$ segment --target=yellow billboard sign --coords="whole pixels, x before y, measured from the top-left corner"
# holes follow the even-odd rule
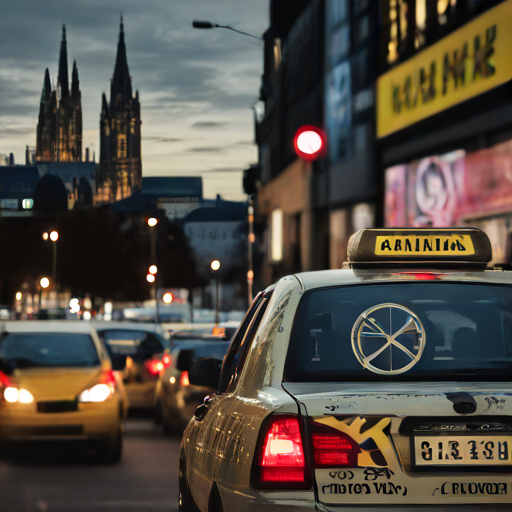
[[[377,82],[377,137],[381,138],[386,136],[498,86],[512,79],[512,0],[507,0],[470,22],[433,45],[421,51],[415,56],[381,76]]]

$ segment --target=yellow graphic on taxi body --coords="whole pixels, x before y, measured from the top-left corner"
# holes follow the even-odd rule
[[[358,444],[361,451],[358,455],[358,467],[388,467],[388,461],[392,459],[392,449],[390,441],[384,430],[390,425],[391,421],[389,417],[376,417],[366,418],[358,416],[340,420],[334,417],[330,416],[328,417],[313,417],[314,421],[336,429],[348,435]]]
[[[467,235],[449,234],[451,235],[391,235],[377,236],[375,246],[375,254],[381,256],[470,256],[476,254],[471,236]]]

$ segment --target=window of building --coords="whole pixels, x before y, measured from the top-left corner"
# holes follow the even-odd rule
[[[283,257],[283,213],[281,209],[277,209],[272,212],[271,217],[271,260],[274,262],[278,262],[282,261]]]
[[[127,145],[126,134],[119,134],[118,137],[118,149],[117,154],[118,152],[118,158],[126,158],[127,154]]]

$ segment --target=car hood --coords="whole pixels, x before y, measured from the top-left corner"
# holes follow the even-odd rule
[[[31,392],[36,401],[74,400],[82,391],[90,387],[101,372],[100,366],[95,367],[79,368],[39,368],[17,369],[13,374],[11,379],[14,384]]]

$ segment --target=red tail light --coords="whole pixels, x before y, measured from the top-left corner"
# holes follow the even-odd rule
[[[145,362],[145,364],[146,368],[151,375],[158,375],[160,371],[164,368],[164,366],[163,362],[157,359],[152,359],[150,360]]]
[[[183,388],[184,387],[188,386],[190,384],[188,375],[188,371],[184,371],[181,373],[180,384]]]
[[[311,422],[311,435],[313,451],[313,457],[315,466],[326,466],[333,467],[337,466],[350,467],[357,467],[358,454],[360,450],[358,445],[352,438],[336,429],[316,422]]]
[[[162,361],[164,368],[168,368],[171,364],[171,358],[169,354],[164,354],[162,358]]]
[[[261,431],[258,450],[255,455],[252,482],[254,487],[261,489],[309,489],[311,485],[311,469],[306,465],[301,425],[298,416],[286,415],[276,415],[271,417]]]
[[[7,375],[0,371],[0,387],[9,387],[11,384],[10,380]]]

